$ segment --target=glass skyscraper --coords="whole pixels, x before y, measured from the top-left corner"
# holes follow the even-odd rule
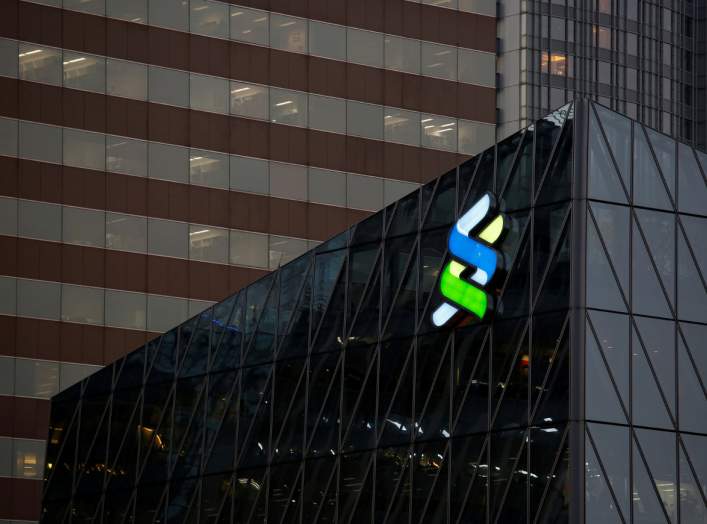
[[[707,338],[706,234],[707,212],[706,155],[600,105],[581,99],[552,113],[152,341],[53,398],[42,522],[219,522],[336,523],[703,522],[707,516],[707,441],[704,342]]]

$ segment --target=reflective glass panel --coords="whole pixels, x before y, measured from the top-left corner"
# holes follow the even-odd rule
[[[23,80],[54,85],[61,85],[62,79],[62,52],[58,49],[45,47],[34,44],[24,43],[19,43],[19,78]]]
[[[307,20],[274,13],[270,13],[270,45],[274,48],[292,52],[303,53],[307,53]]]
[[[230,6],[230,35],[232,39],[261,45],[268,45],[269,41],[269,12],[237,6]]]
[[[274,88],[270,88],[270,120],[275,123],[284,124],[303,127],[307,127],[307,118],[308,114],[307,103],[307,94],[300,92]]]
[[[133,62],[109,58],[107,61],[107,94],[114,96],[118,96],[138,100],[146,100],[148,88],[148,69],[146,65]]]
[[[64,86],[67,87],[101,93],[105,92],[106,71],[105,58],[87,54],[64,51],[63,56],[63,78]]]
[[[385,35],[384,40],[385,64],[385,68],[414,74],[420,74],[420,41],[415,39],[406,38],[392,35]]]
[[[315,20],[309,20],[309,51],[311,55],[323,57],[342,61],[346,60],[346,28],[343,26],[322,22]]]
[[[197,110],[213,112],[223,114],[227,114],[229,110],[229,100],[228,93],[229,85],[228,80],[216,77],[191,73],[190,76],[190,107]]]
[[[267,119],[269,115],[269,88],[266,86],[262,86],[237,82],[231,82],[230,87],[230,113],[237,115],[250,118],[263,119]]]
[[[423,75],[454,81],[457,81],[457,48],[441,44],[423,41],[421,49],[421,71]]]

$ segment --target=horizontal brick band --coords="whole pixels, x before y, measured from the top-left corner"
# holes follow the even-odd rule
[[[0,436],[17,438],[40,439],[46,439],[49,425],[50,402],[48,400],[8,396],[0,396]],[[5,324],[4,317],[0,317],[0,324]]]
[[[41,480],[34,480],[11,478],[4,478],[0,477],[0,509],[0,514],[4,519],[15,520],[32,520],[37,521],[40,516],[43,482]]]

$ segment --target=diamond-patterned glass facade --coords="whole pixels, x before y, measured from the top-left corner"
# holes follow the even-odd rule
[[[134,352],[53,398],[42,522],[163,523],[407,523],[630,522],[704,522],[707,435],[705,398],[707,227],[706,156],[582,99],[562,108]],[[489,192],[504,218],[503,232],[493,246],[499,256],[494,278],[483,286],[491,308],[482,319],[461,310],[439,328],[431,318],[444,299],[439,290],[442,271],[451,259],[447,238],[461,216]],[[460,280],[484,282],[460,269]]]

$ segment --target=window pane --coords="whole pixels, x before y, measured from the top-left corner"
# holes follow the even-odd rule
[[[147,300],[147,330],[153,332],[164,332],[177,325],[187,319],[188,311],[188,300],[174,297],[152,295],[148,295]]]
[[[232,39],[261,45],[268,45],[269,39],[269,12],[241,7],[231,6],[230,11],[230,34]]]
[[[105,58],[86,54],[67,51],[65,50],[63,56],[63,72],[64,86],[71,88],[103,93],[105,92],[105,81],[106,77],[105,64]]]
[[[380,33],[347,27],[347,56],[349,62],[356,63],[373,67],[383,67],[383,34]]]
[[[307,94],[299,92],[274,88],[270,89],[270,117],[272,122],[303,127],[307,127]]]
[[[190,14],[190,30],[192,33],[223,38],[228,38],[229,33],[228,26],[228,12],[229,8],[227,4],[220,2],[215,2],[208,0],[190,0],[191,13]]]
[[[147,177],[147,155],[148,143],[145,141],[116,136],[108,135],[107,138],[106,153],[107,171],[126,174],[143,177]]]
[[[270,43],[271,47],[288,51],[302,53],[307,53],[307,20],[299,18],[292,17],[271,13],[270,18]]]
[[[149,169],[148,173],[150,178],[169,180],[176,182],[184,183],[188,183],[188,165],[189,151],[187,148],[173,145],[149,142]]]
[[[228,260],[228,251],[229,245],[228,230],[224,229],[192,224],[189,227],[189,258],[193,260],[226,264]]]
[[[220,78],[202,75],[192,74],[190,76],[190,101],[192,109],[214,112],[222,114],[228,114],[228,107],[229,103],[228,92],[228,80]]]
[[[149,101],[181,107],[188,107],[189,101],[189,84],[188,73],[154,66],[149,66]]]
[[[192,184],[223,189],[228,189],[229,185],[229,158],[227,154],[201,150],[191,149],[189,161],[190,171],[190,183]]]
[[[67,363],[61,362],[59,368],[60,375],[59,386],[59,390],[62,391],[81,381],[82,380],[101,369],[101,366],[71,363]]]
[[[269,165],[268,161],[261,159],[232,155],[230,158],[230,186],[232,190],[264,194],[268,194],[269,190],[269,180],[268,169]]]
[[[108,95],[123,97],[138,100],[146,100],[148,89],[148,69],[146,65],[122,60],[108,58],[107,63],[107,91]]]
[[[269,91],[268,87],[237,82],[231,82],[230,91],[230,113],[249,118],[264,119],[268,119],[269,95]]]
[[[15,395],[18,396],[48,398],[58,392],[59,378],[59,367],[57,362],[37,360],[21,358],[15,358]]]
[[[64,321],[85,323],[98,325],[102,325],[104,320],[104,290],[102,289],[71,285],[67,284],[62,284],[61,319]]]
[[[60,314],[60,284],[55,282],[50,282],[34,280],[17,279],[17,315],[22,316],[51,319],[52,320],[59,320]]]
[[[384,179],[384,205],[390,204],[402,198],[418,188],[419,186],[414,183],[389,179]]]
[[[107,0],[107,17],[114,18],[130,21],[136,23],[147,23],[147,6],[148,0]]]
[[[270,194],[277,197],[296,200],[307,201],[307,168],[303,166],[275,162],[271,162],[270,167]]]
[[[422,42],[421,63],[421,70],[423,75],[455,81],[457,78],[457,48],[450,46],[428,42]]]
[[[492,0],[459,0],[459,10],[462,11],[475,13],[495,17],[496,15],[496,2]]]
[[[26,478],[41,479],[44,469],[45,445],[45,441],[18,438],[13,440],[14,458],[14,467],[13,476],[19,478]]]
[[[376,105],[347,100],[347,134],[354,135],[374,139],[383,140],[383,108]]]
[[[311,20],[309,22],[309,38],[310,54],[327,58],[344,61],[346,60],[346,28],[338,25]]]
[[[105,156],[106,152],[105,143],[105,135],[76,129],[63,128],[63,162],[65,165],[101,171],[105,171]]]
[[[309,128],[343,134],[346,132],[346,101],[342,99],[311,94],[309,96]]]
[[[459,48],[459,81],[474,84],[490,87],[495,87],[496,64],[495,55],[491,53],[486,53],[473,50]]]
[[[109,326],[143,330],[146,328],[146,295],[140,293],[136,293],[106,289],[105,304],[106,311],[105,318],[106,325]]]
[[[422,146],[430,148],[452,151],[456,151],[457,147],[457,123],[455,118],[448,117],[421,114],[422,138]]]
[[[385,35],[384,45],[385,51],[385,68],[414,74],[420,74],[420,41],[412,39],[389,35]]]
[[[61,241],[61,206],[54,204],[25,200],[19,200],[18,230],[19,236],[55,241]]]
[[[35,44],[19,43],[19,78],[23,80],[47,84],[57,85],[61,85],[62,77],[61,61],[62,57],[61,50],[53,48],[39,46]]]
[[[63,211],[62,230],[63,228],[62,241],[66,243],[76,244],[95,247],[104,247],[105,237],[105,212],[96,210],[64,206]]]
[[[341,172],[309,167],[309,200],[313,202],[338,206],[346,206],[346,174]]]
[[[118,213],[106,212],[106,248],[110,249],[139,252],[143,253],[147,251],[147,219],[142,217]]]
[[[235,230],[231,230],[230,235],[230,264],[264,268],[268,267],[268,235]]]
[[[485,149],[494,143],[495,139],[495,126],[491,124],[486,124],[472,121],[462,120],[458,121],[459,128],[458,132],[459,136],[459,152],[464,154],[473,155]]]
[[[12,396],[14,392],[15,364],[13,357],[4,356],[0,356],[0,395],[7,396]],[[5,441],[10,440],[6,437],[0,437],[0,475],[5,476],[10,476],[9,457],[10,453],[8,448],[3,447]]]
[[[349,173],[347,176],[347,207],[372,211],[376,211],[382,208],[383,204],[383,180],[380,178]]]
[[[189,236],[188,224],[174,221],[151,218],[148,221],[148,250],[149,254],[184,258],[186,259],[188,255],[188,245],[187,240]]]
[[[18,199],[7,197],[0,197],[0,234],[12,236],[17,235],[18,225]]]
[[[197,315],[201,313],[210,307],[215,303],[213,302],[200,300],[190,299],[188,301],[188,317],[190,318]]]
[[[0,276],[0,314],[7,315],[16,315],[17,311],[17,280],[12,277],[6,277]]]
[[[270,269],[276,269],[296,258],[308,250],[308,245],[306,240],[287,237],[283,237],[271,235],[269,245],[269,264]]]
[[[422,1],[417,3],[419,3],[452,9],[457,9],[457,4],[458,4],[457,0],[420,0]]]
[[[20,121],[19,126],[19,154],[21,158],[29,159],[60,164],[62,157],[61,134],[61,128],[24,121]]]
[[[80,11],[97,15],[105,15],[105,0],[64,0],[63,5],[64,9]]]
[[[149,21],[150,25],[160,26],[183,31],[188,31],[188,0],[164,0],[154,1],[149,1]]]
[[[18,78],[18,42],[14,40],[4,38],[0,38],[0,75],[13,78]]]
[[[18,121],[14,119],[0,117],[0,155],[15,157],[18,155]]]
[[[385,140],[415,146],[420,146],[420,113],[401,109],[386,107],[384,120],[385,130]]]

